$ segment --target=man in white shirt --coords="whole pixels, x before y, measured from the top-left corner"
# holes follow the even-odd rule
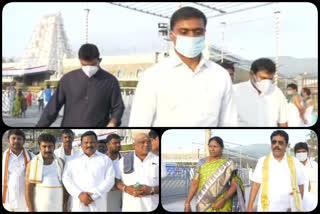
[[[308,144],[303,142],[300,142],[295,145],[294,150],[296,158],[303,164],[305,170],[306,176],[307,177],[308,177],[307,183],[304,184],[304,190],[303,205],[304,211],[310,212],[316,209],[316,208],[318,201],[318,166],[317,162],[313,161],[308,158],[309,154],[309,151]]]
[[[39,136],[38,141],[39,145],[40,153],[36,156],[28,163],[26,173],[25,183],[26,187],[26,200],[29,212],[58,212],[67,211],[67,193],[62,184],[62,175],[64,167],[64,162],[61,158],[57,158],[54,154],[54,151],[56,139],[52,134],[44,133]]]
[[[272,60],[265,58],[261,58],[254,61],[251,66],[251,69],[248,82],[239,83],[234,85],[234,101],[236,104],[239,120],[239,126],[259,127],[263,126],[272,127],[287,127],[287,102],[285,96],[279,88],[272,83],[276,70],[275,64]]]
[[[82,151],[80,152],[67,163],[63,175],[63,182],[68,192],[72,197],[72,202],[71,211],[76,211],[95,212],[99,211],[103,212],[107,211],[106,202],[106,193],[114,186],[115,180],[115,173],[112,164],[112,162],[108,156],[97,151],[97,136],[93,131],[88,131],[81,135],[81,145]]]
[[[267,211],[271,212],[276,211],[280,212],[297,211],[302,211],[301,199],[303,198],[303,187],[306,180],[302,164],[295,158],[286,153],[286,150],[288,146],[289,136],[285,131],[277,130],[272,133],[270,138],[271,140],[271,147],[272,153],[259,159],[251,180],[253,181],[249,198],[248,211],[252,212],[254,209],[253,205],[257,194],[259,191],[258,202],[258,206],[257,211]]]
[[[150,139],[147,134],[141,133],[136,136],[133,145],[135,151],[129,153],[120,160],[119,166],[116,170],[116,180],[117,186],[123,193],[123,204],[122,211],[125,212],[131,211],[136,212],[149,212],[154,210],[157,208],[159,201],[159,157],[153,154],[150,150],[151,144]]]
[[[114,168],[115,169],[119,167],[119,163],[122,157],[120,153],[121,147],[121,138],[119,135],[115,134],[111,134],[106,138],[107,152],[108,157],[112,160]],[[107,211],[110,212],[119,212],[121,211],[122,203],[122,193],[115,185],[107,195]]]
[[[2,199],[3,207],[7,210],[11,212],[15,212],[20,211],[24,212],[27,210],[27,206],[25,198],[25,171],[27,164],[32,158],[33,154],[26,150],[23,146],[25,142],[25,133],[18,129],[12,129],[8,131],[8,140],[9,148],[4,151],[2,159]]]
[[[170,33],[170,38],[173,42],[175,47],[175,53],[170,57],[148,69],[139,80],[136,91],[130,115],[129,126],[195,126],[199,127],[228,126],[237,126],[237,117],[235,107],[232,100],[232,84],[228,72],[216,63],[209,60],[205,59],[201,53],[205,46],[205,36],[207,19],[203,13],[197,9],[190,7],[182,7],[173,14],[170,21],[171,32]]]
[[[74,134],[72,130],[68,129],[64,129],[63,131],[62,129],[62,135],[61,137],[63,145],[59,148],[54,151],[54,154],[58,157],[62,159],[66,162],[67,162],[78,152],[74,147],[73,149],[72,145],[74,138]]]

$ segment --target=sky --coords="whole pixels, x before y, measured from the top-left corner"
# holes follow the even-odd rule
[[[206,38],[209,43],[221,46],[223,28],[225,37],[225,46],[227,50],[250,60],[265,56],[275,56],[276,51],[275,28],[275,21],[274,12],[276,7],[281,11],[280,20],[280,55],[301,58],[318,57],[318,13],[316,7],[310,3],[301,3],[279,3],[255,9],[216,18],[208,19]],[[88,3],[90,9],[89,20],[89,42],[96,44],[103,55],[119,55],[151,52],[164,50],[167,46],[163,39],[158,36],[157,22],[166,22],[170,20],[137,12],[106,3],[99,3]],[[21,57],[33,33],[42,16],[52,13],[61,12],[64,22],[65,30],[71,47],[75,53],[85,41],[85,10],[87,3],[9,3],[2,10],[2,51],[4,57]],[[221,22],[227,22],[226,28],[222,27]]]
[[[195,153],[199,147],[203,153],[203,151],[205,140],[205,129],[172,129],[164,132],[161,139],[161,152],[164,153],[168,152],[179,151],[183,153],[187,152],[191,152]],[[270,144],[270,136],[275,129],[211,129],[211,136],[220,136],[228,147],[233,148],[238,146],[226,143],[226,142],[238,144],[242,145],[259,144]],[[285,129],[289,136],[289,142],[292,149],[296,143],[301,142],[306,142],[306,135],[312,131],[308,129]]]

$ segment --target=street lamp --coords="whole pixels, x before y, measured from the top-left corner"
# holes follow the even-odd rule
[[[200,158],[200,149],[198,147],[198,161]],[[197,142],[192,142],[192,144],[204,145],[205,144],[195,143]]]

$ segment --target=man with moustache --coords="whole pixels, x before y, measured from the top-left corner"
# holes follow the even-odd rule
[[[72,204],[71,209],[72,211],[95,212],[103,212],[107,211],[106,202],[106,193],[109,192],[114,185],[115,181],[115,173],[112,164],[112,162],[108,156],[97,151],[97,135],[92,131],[88,131],[81,135],[81,145],[82,151],[66,164],[66,168],[63,175],[63,182],[68,192],[72,197]]]
[[[288,134],[282,130],[276,130],[270,136],[272,153],[259,159],[252,177],[253,182],[249,199],[248,210],[250,213],[254,210],[253,206],[256,196],[259,190],[258,208],[257,211],[269,212],[276,211],[284,212],[293,211],[303,211],[301,199],[303,199],[304,187],[306,180],[303,169],[303,165],[297,159],[285,152],[288,146],[289,138]]]
[[[116,168],[116,180],[117,188],[123,192],[123,203],[122,212],[134,211],[147,212],[153,211],[157,208],[159,200],[159,157],[153,154],[150,150],[151,144],[150,139],[148,135],[144,133],[140,133],[135,137],[133,145],[135,151],[129,153],[120,160],[119,168]]]
[[[25,197],[25,171],[27,164],[32,158],[33,154],[23,147],[25,140],[25,133],[18,129],[13,129],[8,131],[8,140],[9,148],[4,151],[2,159],[2,199],[3,207],[7,210],[13,212],[26,211],[27,207]]]
[[[38,155],[33,158],[27,166],[26,177],[26,200],[29,212],[58,212],[67,211],[67,193],[64,188],[62,184],[62,175],[64,167],[64,162],[61,158],[57,158],[54,154],[55,144],[56,140],[54,136],[48,133],[44,133],[39,136],[38,141],[40,152]]]
[[[123,156],[120,154],[121,146],[120,141],[121,143],[121,137],[116,134],[112,134],[107,136],[106,141],[107,149],[107,153],[108,157],[112,160],[114,168],[116,169],[119,165],[120,160]],[[108,194],[107,197],[107,211],[110,212],[119,212],[121,211],[122,203],[122,192],[114,186]]]

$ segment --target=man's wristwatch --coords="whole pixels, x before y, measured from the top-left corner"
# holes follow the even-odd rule
[[[152,189],[150,193],[150,195],[154,195],[155,194],[155,190],[154,187],[151,187]]]

